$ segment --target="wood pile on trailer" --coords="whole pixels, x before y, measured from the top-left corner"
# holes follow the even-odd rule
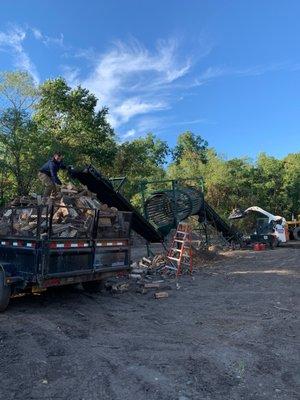
[[[102,230],[109,229],[119,229],[118,222],[118,209],[99,202],[95,194],[89,191],[84,187],[78,188],[71,184],[67,185],[61,186],[60,191],[55,198],[49,198],[46,204],[42,204],[42,196],[34,194],[15,198],[2,212],[0,216],[0,235],[5,236],[10,234],[25,237],[31,237],[36,235],[39,223],[40,234],[42,238],[47,236],[49,231],[49,214],[53,205],[52,230],[52,236],[63,238],[89,237],[95,219],[96,211],[100,210],[98,224],[98,229]],[[40,206],[40,220],[38,220],[38,206]]]

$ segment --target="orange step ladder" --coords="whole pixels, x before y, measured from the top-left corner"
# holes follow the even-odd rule
[[[176,275],[177,277],[188,270],[189,273],[192,274],[193,270],[192,245],[191,247],[192,242],[191,225],[182,222],[178,224],[176,234],[174,235],[172,243],[169,249],[167,254],[167,258],[171,261],[174,266],[175,263],[176,269]]]

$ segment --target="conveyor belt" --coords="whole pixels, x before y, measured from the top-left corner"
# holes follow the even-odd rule
[[[123,195],[115,191],[110,181],[103,177],[92,165],[80,170],[72,170],[71,175],[74,178],[78,179],[83,185],[87,186],[90,191],[96,194],[98,199],[102,202],[117,208],[121,211],[128,211],[132,212],[132,229],[148,241],[153,243],[162,241],[163,237],[160,232],[155,229],[153,225],[148,222],[130,203]]]
[[[231,226],[219,216],[219,215],[205,200],[204,202],[204,206],[205,214],[204,216],[203,211],[200,216],[199,214],[199,219],[204,220],[205,216],[206,218],[206,222],[214,227],[217,231],[222,233],[224,238],[230,242],[231,240],[238,241],[240,237],[241,239],[242,234],[237,230],[233,227]]]

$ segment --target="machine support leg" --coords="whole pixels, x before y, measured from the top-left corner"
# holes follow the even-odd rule
[[[146,243],[147,253],[147,257],[150,257],[154,255],[154,254],[151,249],[150,244],[151,243],[147,241]]]

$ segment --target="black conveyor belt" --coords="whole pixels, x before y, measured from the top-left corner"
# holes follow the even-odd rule
[[[224,238],[229,241],[229,242],[233,240],[238,241],[241,237],[242,235],[238,230],[231,226],[225,221],[219,215],[206,201],[204,201],[204,205],[206,220],[207,223],[211,225],[217,229],[217,231],[222,233]],[[201,214],[201,217],[202,221],[204,216],[205,215]]]
[[[132,229],[148,241],[153,243],[162,241],[163,239],[162,235],[156,230],[154,226],[147,221],[130,203],[123,195],[115,191],[109,180],[105,178],[92,166],[89,166],[81,170],[72,170],[71,175],[72,177],[77,179],[91,191],[96,194],[98,199],[102,202],[117,208],[121,211],[128,211],[132,212]]]

